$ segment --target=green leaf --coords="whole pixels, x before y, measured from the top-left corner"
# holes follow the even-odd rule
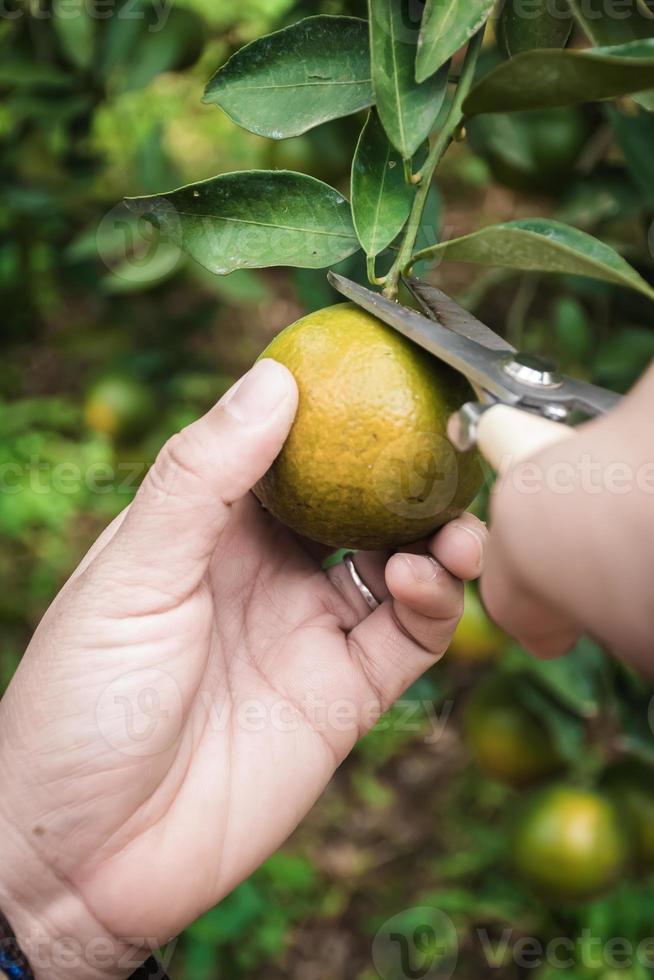
[[[165,13],[161,8],[144,0],[129,0],[129,10],[112,18],[103,35],[98,67],[99,72],[104,79],[112,75],[112,82],[119,91],[130,91],[145,87],[160,73],[187,67],[198,59],[204,45],[206,30],[203,20],[192,10],[174,5]]]
[[[558,6],[550,0],[530,0],[528,14],[525,10],[522,0],[505,0],[498,24],[498,40],[509,58],[524,51],[546,48],[564,48],[569,38],[573,23],[573,17],[567,0],[559,0]]]
[[[606,111],[612,126],[619,147],[622,152],[631,176],[648,202],[654,205],[654,117],[647,113],[626,114],[613,106],[607,106]]]
[[[654,15],[647,4],[641,0],[569,0],[570,6],[577,21],[592,44],[596,46],[611,46],[654,36]]]
[[[606,670],[606,659],[601,649],[587,637],[582,637],[567,656],[551,660],[539,660],[517,647],[512,648],[503,661],[503,668],[509,671],[529,675],[567,710],[582,718],[596,718],[601,709]]]
[[[447,88],[447,66],[421,85],[415,80],[415,69],[419,24],[412,22],[411,13],[414,8],[410,0],[369,0],[370,12],[370,38],[373,84],[379,116],[390,140],[405,160],[410,159],[431,132],[444,100]]]
[[[546,49],[518,54],[483,77],[472,90],[464,102],[464,112],[469,115],[485,112],[498,112],[571,105],[581,102],[606,100],[623,95],[642,92],[654,85],[654,38],[611,47],[582,50],[556,50]]]
[[[645,368],[654,357],[654,331],[647,327],[627,327],[621,326],[619,332],[603,341],[597,353],[593,366],[593,375],[599,383],[621,392],[626,392],[640,376]]]
[[[238,125],[254,133],[273,139],[282,139],[299,135],[327,121],[354,113],[371,105],[374,100],[372,87],[367,27],[366,21],[357,18],[325,15],[307,18],[287,28],[258,39],[239,50],[208,82],[203,99],[205,103],[217,105]]]
[[[416,61],[416,77],[419,82],[423,82],[441,68],[457,50],[465,44],[483,25],[489,17],[494,5],[493,0],[427,0],[423,16]]]
[[[557,347],[563,362],[577,364],[587,363],[593,349],[593,331],[586,311],[581,303],[573,296],[556,296],[553,306],[554,331],[557,343]]]
[[[441,194],[437,185],[434,181],[430,187],[428,196],[416,242],[416,249],[427,249],[439,240],[441,234],[444,204]],[[412,273],[419,278],[423,278],[426,274],[430,263],[417,263]]]
[[[654,708],[654,697],[651,684],[637,675],[629,668],[616,664],[613,697],[615,711],[618,717],[618,744],[625,751],[650,764],[654,764]]]
[[[516,220],[488,227],[468,235],[438,244],[418,255],[419,259],[436,258],[531,271],[557,272],[591,277],[634,289],[654,300],[654,289],[613,249],[584,232],[554,220],[535,218]]]
[[[518,701],[530,710],[550,736],[562,760],[576,766],[588,751],[585,745],[585,729],[579,713],[573,713],[564,707],[530,677],[526,675],[511,678],[510,683]]]
[[[359,247],[352,221],[349,203],[341,194],[326,184],[312,177],[287,171],[250,171],[226,174],[176,190],[168,194],[129,199],[125,202],[131,210],[147,219],[162,231],[164,238],[182,248],[209,271],[224,276],[239,268],[258,268],[283,265],[310,268],[327,267],[354,253]]]
[[[95,53],[96,26],[97,22],[91,15],[88,5],[82,0],[73,0],[72,5],[70,1],[66,4],[54,4],[52,9],[53,15],[53,24],[60,45],[68,61],[77,68],[82,69],[88,68],[92,65]]]
[[[352,209],[354,224],[359,240],[367,255],[376,256],[386,248],[402,230],[409,215],[416,190],[405,180],[402,159],[387,138],[376,112],[372,110],[362,131],[352,164]]]

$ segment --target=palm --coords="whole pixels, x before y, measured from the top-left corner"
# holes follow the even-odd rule
[[[350,653],[346,632],[358,618],[326,576],[292,536],[268,518],[250,498],[241,502],[228,525],[200,590],[169,607],[136,587],[107,617],[97,605],[84,603],[85,575],[61,602],[79,604],[82,611],[67,609],[77,635],[61,637],[68,649],[69,684],[62,686],[62,700],[50,700],[37,730],[50,729],[42,771],[34,771],[35,806],[47,793],[47,806],[38,819],[47,831],[49,815],[74,798],[77,805],[55,823],[62,846],[59,871],[71,875],[102,922],[114,932],[163,937],[175,933],[229,889],[279,845],[306,812],[356,738],[360,707],[376,698],[356,657]],[[80,710],[88,716],[88,737],[74,748],[76,778],[65,787],[66,799],[57,798],[58,773],[52,771],[51,748],[56,745],[71,766],[70,725]],[[328,707],[341,698],[343,707],[338,726],[329,717]],[[91,625],[98,646],[89,646],[83,623]],[[110,672],[106,669],[108,646],[112,651]]]
[[[314,801],[358,736],[446,647],[461,609],[462,582],[480,571],[484,534],[450,526],[425,545],[433,556],[362,557],[366,576],[379,595],[386,584],[392,596],[371,614],[342,566],[325,574],[300,543],[263,512],[248,491],[273,462],[291,425],[298,395],[290,373],[264,359],[233,394],[238,412],[225,401],[166,446],[129,509],[104,533],[46,614],[0,707],[3,792],[0,813],[17,853],[21,895],[24,880],[50,883],[36,889],[31,901],[13,902],[19,928],[31,929],[31,906],[44,918],[41,934],[97,937],[99,929],[133,946],[150,946],[171,936],[225,895],[285,839]],[[255,418],[244,422],[243,405]]]

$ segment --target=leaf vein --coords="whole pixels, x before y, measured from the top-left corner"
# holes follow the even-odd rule
[[[393,0],[389,0],[388,6],[389,16],[389,24],[391,43],[391,48],[393,64],[394,84],[397,106],[397,113],[401,144],[403,157],[406,151],[406,139],[404,122],[399,85],[399,71],[397,59],[396,40],[395,27],[392,10]]]
[[[326,237],[341,238],[352,241],[356,240],[353,236],[346,233],[333,232],[314,228],[305,228],[278,224],[269,222],[259,221],[241,218],[235,218],[207,213],[193,212],[177,210],[176,214],[185,216],[201,218],[209,218],[213,220],[237,223],[288,231],[310,234],[321,235]]]
[[[268,91],[279,89],[290,89],[308,87],[353,86],[373,83],[371,78],[361,78],[363,79],[336,81],[319,81],[301,82],[277,84],[247,85],[237,86],[230,82],[229,88],[232,92],[265,90]]]

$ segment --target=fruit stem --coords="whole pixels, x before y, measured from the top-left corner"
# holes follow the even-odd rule
[[[393,299],[397,298],[399,282],[402,275],[408,272],[415,263],[414,250],[434,173],[450,144],[464,117],[462,106],[472,84],[477,61],[483,40],[484,27],[482,27],[469,43],[452,103],[444,124],[433,143],[426,161],[421,171],[421,182],[418,187],[404,237],[396,259],[386,278],[385,295]]]

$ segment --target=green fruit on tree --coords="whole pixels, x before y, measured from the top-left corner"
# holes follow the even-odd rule
[[[495,659],[506,649],[509,639],[507,635],[490,620],[483,607],[476,588],[470,583],[466,583],[464,612],[455,632],[448,651],[448,657],[460,663],[482,663]]]
[[[533,785],[561,769],[563,762],[549,732],[535,715],[517,699],[516,693],[511,690],[509,677],[496,674],[478,685],[469,701],[464,718],[464,729],[467,743],[479,767],[488,775],[514,788],[520,788]]]
[[[618,812],[608,797],[598,792],[557,784],[539,792],[529,803],[518,822],[513,841],[513,855],[516,868],[522,877],[539,893],[554,900],[584,900],[599,895],[615,884],[624,871],[628,856],[628,844]]]
[[[565,107],[545,110],[532,110],[507,114],[480,115],[471,119],[467,125],[468,138],[474,151],[486,160],[495,179],[509,188],[523,192],[541,192],[558,193],[572,173],[588,138],[588,125],[577,108]]]
[[[602,779],[602,787],[612,799],[622,816],[628,830],[635,869],[642,873],[654,870],[654,771],[651,766],[635,758],[625,758],[615,763],[607,769]]]
[[[156,399],[149,387],[139,380],[123,375],[116,374],[105,376],[94,384],[89,391],[84,406],[84,417],[87,425],[92,429],[119,441],[130,441],[144,434],[154,421],[157,409]]]
[[[480,490],[483,474],[477,452],[457,453],[445,435],[447,420],[472,394],[465,380],[392,329],[352,304],[342,304],[313,313],[285,329],[261,355],[281,362],[294,374],[299,390],[299,408],[292,430],[280,455],[254,491],[266,508],[284,524],[306,537],[330,546],[368,549],[391,548],[420,539],[464,510]]]

